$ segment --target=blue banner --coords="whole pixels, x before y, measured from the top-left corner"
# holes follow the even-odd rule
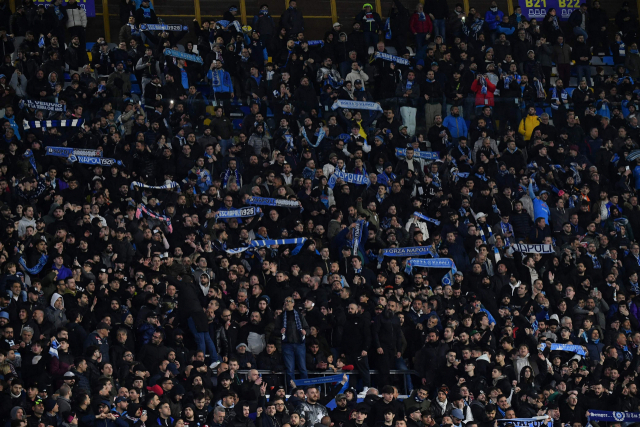
[[[341,172],[336,170],[331,176],[328,182],[328,186],[333,189],[337,181],[337,179],[341,179],[346,182],[351,183],[358,185],[365,185],[370,186],[370,182],[369,178],[365,175]]]
[[[183,52],[177,51],[179,50],[169,49],[168,48],[163,51],[164,55],[176,57],[176,58],[203,64],[203,60],[200,56]]]
[[[429,160],[435,160],[439,159],[439,153],[435,152],[422,151],[418,150],[414,150],[414,157]],[[396,153],[396,157],[406,157],[406,149],[398,148],[395,149]]]
[[[640,413],[636,412],[627,412],[611,411],[593,410],[589,409],[587,412],[589,421],[621,422],[634,423],[640,422]]]
[[[548,8],[555,8],[558,20],[564,21],[568,20],[571,14],[577,9],[579,9],[580,5],[584,1],[578,0],[519,0],[519,6],[521,7],[523,16],[528,20],[535,18],[540,22],[546,16]]]
[[[329,376],[313,378],[302,379],[298,379],[294,380],[296,387],[314,385],[318,384],[331,383],[341,382],[344,374],[333,375]]]
[[[237,248],[233,249],[227,249],[226,252],[231,254],[235,254],[240,253],[253,248],[277,245],[295,244],[300,246],[308,239],[304,238],[293,238],[291,239],[263,240],[254,240],[246,247]]]
[[[332,106],[332,110],[335,110],[339,108],[354,109],[359,109],[373,111],[378,111],[383,112],[382,108],[380,104],[373,102],[356,101],[344,100],[337,100]]]
[[[402,57],[395,56],[387,53],[380,52],[376,52],[375,54],[375,58],[379,58],[388,61],[403,65],[410,65],[409,60]]]
[[[549,346],[551,351],[563,351],[572,352],[578,354],[582,356],[586,356],[584,349],[581,346],[577,345],[561,344],[557,343],[553,343]],[[540,345],[540,350],[543,351],[547,346],[546,342]]]
[[[64,157],[68,157],[74,155],[79,156],[98,157],[102,157],[103,155],[102,151],[97,150],[93,149],[78,149],[66,147],[62,147],[48,146],[46,149],[46,155],[49,156]]]

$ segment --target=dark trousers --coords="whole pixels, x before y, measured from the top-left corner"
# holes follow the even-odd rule
[[[571,64],[557,64],[556,68],[557,66],[558,75],[563,82],[565,88],[569,87],[571,72]]]
[[[396,354],[392,349],[384,348],[384,353],[381,355],[376,352],[377,365],[376,367],[379,372],[377,384],[376,384],[379,389],[387,385],[393,385],[392,377],[389,370],[395,369],[395,364]]]

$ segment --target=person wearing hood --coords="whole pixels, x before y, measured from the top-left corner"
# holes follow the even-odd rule
[[[50,302],[50,306],[46,308],[45,312],[46,318],[49,322],[51,322],[56,330],[61,327],[62,327],[68,323],[65,312],[64,303],[63,297],[59,293],[54,293],[51,298]]]
[[[369,3],[365,3],[362,9],[355,18],[355,22],[358,22],[362,24],[364,35],[365,47],[375,46],[379,39],[378,35],[383,33],[381,30],[383,26],[380,15],[376,12],[373,11],[373,6]]]

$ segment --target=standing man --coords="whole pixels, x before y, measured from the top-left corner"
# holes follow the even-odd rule
[[[280,26],[286,29],[288,38],[290,38],[295,36],[299,33],[304,31],[304,20],[302,14],[297,9],[297,0],[290,0],[288,9],[281,15]]]
[[[394,368],[396,358],[401,358],[402,340],[402,333],[399,320],[387,305],[384,311],[376,316],[373,326],[372,331],[374,347],[376,349],[378,362],[376,368],[381,372],[380,377],[381,378],[380,385],[384,386],[391,383],[390,370]]]
[[[371,334],[370,325],[363,320],[362,316],[358,311],[358,305],[354,303],[349,304],[343,331],[343,335],[342,348],[347,359],[347,364],[353,364],[361,374],[363,385],[363,394],[369,389],[371,381],[369,372],[368,353],[367,351],[371,344]]]
[[[301,316],[294,308],[294,299],[290,296],[285,298],[283,311],[276,321],[277,325],[276,330],[280,330],[282,337],[282,348],[287,377],[287,384],[294,379],[294,373],[296,365],[300,372],[300,376],[304,379],[308,378],[306,364],[306,356],[305,339],[310,330],[305,318]]]
[[[376,45],[379,39],[378,34],[381,34],[382,23],[380,15],[373,11],[373,6],[369,3],[365,3],[362,10],[355,18],[355,22],[361,23],[364,34],[365,48]]]
[[[426,4],[426,11],[429,15],[433,23],[434,31],[436,37],[441,35],[443,43],[446,41],[445,35],[446,21],[449,14],[449,10],[448,5],[446,0],[433,0]]]
[[[87,25],[87,18],[85,10],[79,6],[76,0],[69,0],[65,9],[67,17],[66,25],[71,39],[76,36],[79,38],[80,45],[84,51],[86,44],[86,38],[85,29]]]

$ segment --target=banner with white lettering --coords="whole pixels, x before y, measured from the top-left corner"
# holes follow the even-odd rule
[[[547,244],[521,244],[518,243],[510,245],[515,251],[525,253],[553,254],[554,252],[553,245]]]

